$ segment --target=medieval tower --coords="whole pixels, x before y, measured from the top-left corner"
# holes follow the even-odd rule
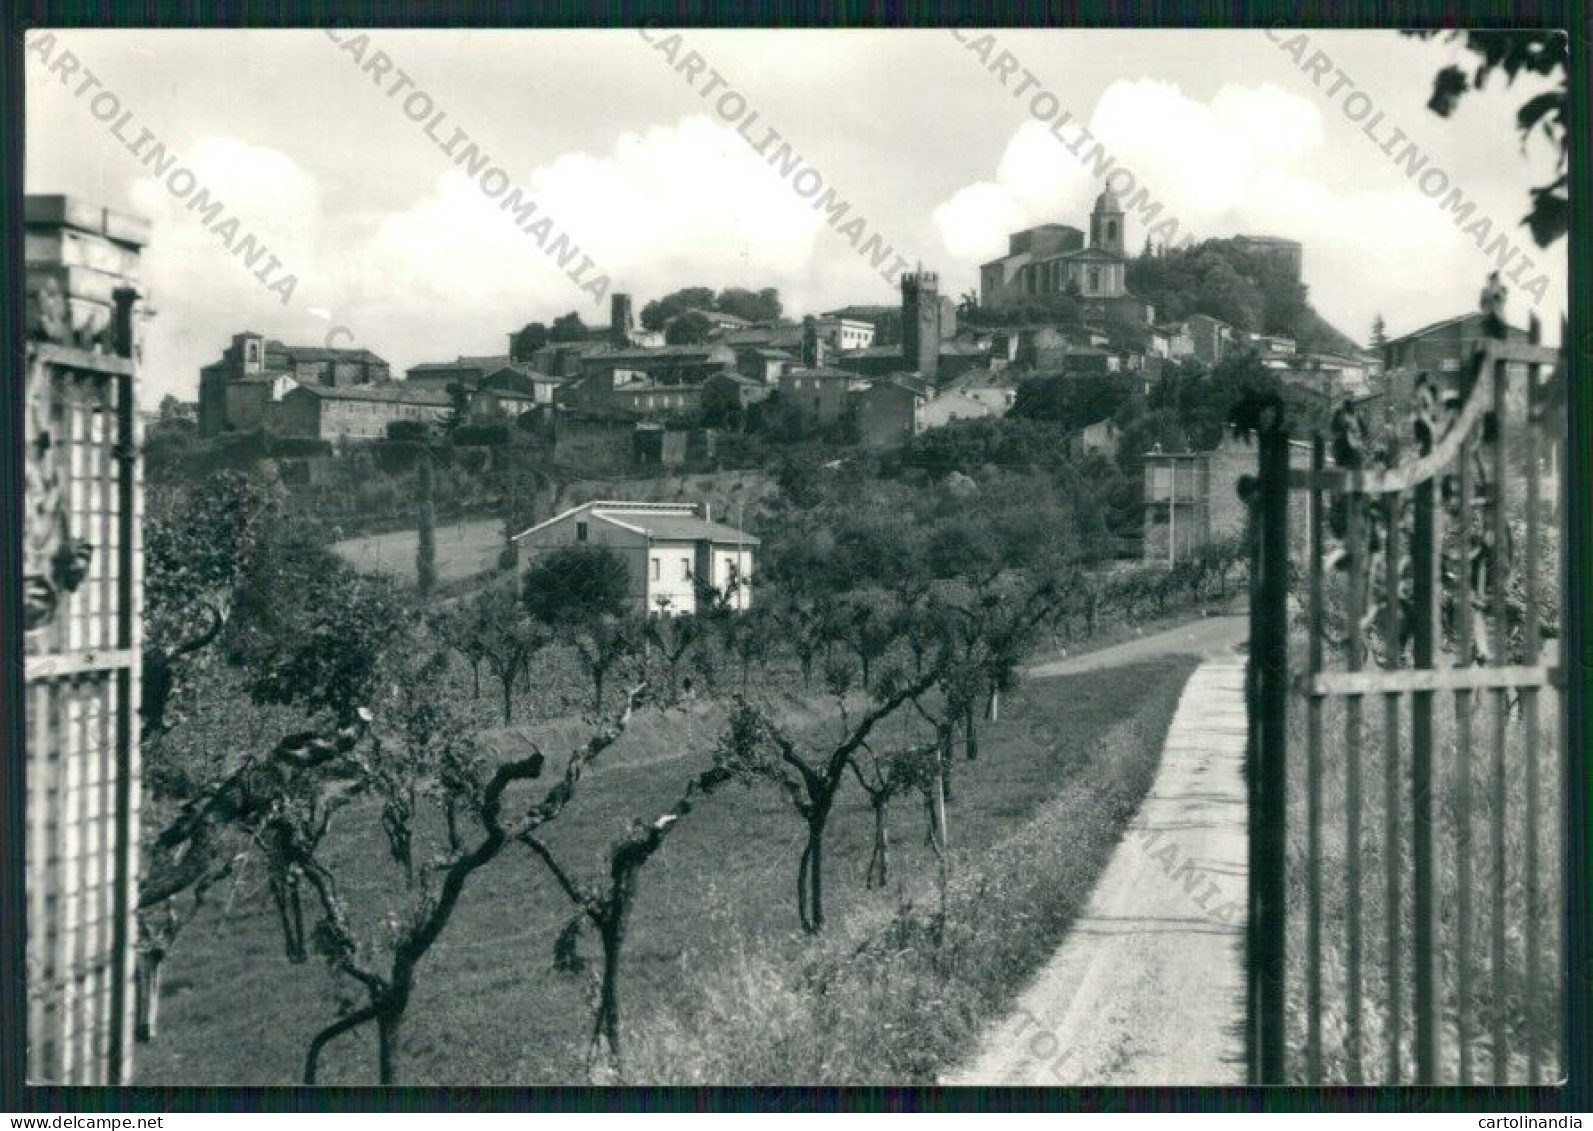
[[[931,381],[937,376],[941,337],[940,327],[941,307],[938,292],[938,277],[935,273],[920,271],[903,274],[901,280],[902,302],[902,351],[905,367]]]

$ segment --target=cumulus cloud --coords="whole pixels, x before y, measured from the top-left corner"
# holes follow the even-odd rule
[[[304,298],[303,284],[322,276],[321,199],[314,181],[283,152],[226,136],[203,137],[165,167],[169,154],[145,165],[149,173],[132,186],[130,196],[134,211],[152,221],[155,236],[143,255],[144,287],[154,314],[146,339],[146,365],[153,394],[191,389],[197,367],[213,359],[226,338],[215,340],[214,326],[230,326],[229,334],[246,328],[277,334],[302,315],[284,307],[258,275],[273,283],[292,275],[300,280],[295,297]],[[238,251],[249,236],[264,251],[254,252],[252,268]],[[208,219],[202,210],[219,201],[223,208]],[[223,227],[230,218],[238,222],[230,238]],[[281,265],[267,273],[270,255]]]
[[[606,322],[609,310],[569,276],[468,173],[437,153],[440,172],[427,193],[398,212],[333,224],[311,179],[282,153],[219,137],[198,145],[184,161],[231,212],[244,219],[300,279],[293,303],[285,310],[241,264],[229,263],[226,248],[164,184],[150,179],[135,192],[135,204],[161,227],[153,290],[182,294],[182,308],[161,313],[152,328],[152,385],[191,388],[192,375],[243,325],[283,339],[320,345],[330,326],[347,327],[336,344],[372,347],[401,370],[419,361],[506,349],[506,334],[527,322],[574,309],[591,325]],[[595,263],[584,278],[608,275],[608,290],[634,293],[640,302],[684,285],[778,287],[788,309],[799,310],[861,298],[890,301],[878,271],[826,222],[826,215],[725,124],[697,114],[668,125],[621,135],[606,152],[571,152],[541,165],[516,168],[506,154],[494,155],[545,216]],[[847,185],[826,181],[842,199],[851,199]],[[875,220],[854,200],[852,215],[864,214],[874,232]],[[208,282],[197,290],[190,285],[198,273]]]
[[[1321,117],[1316,105],[1274,87],[1223,87],[1209,104],[1185,96],[1175,84],[1151,79],[1116,82],[1103,93],[1090,118],[1089,129],[1118,167],[1132,173],[1135,183],[1163,205],[1162,216],[1177,216],[1182,230],[1214,234],[1234,222],[1280,168],[1309,153],[1321,138]],[[995,180],[965,187],[936,209],[935,220],[948,251],[957,256],[1001,254],[1005,233],[990,218],[1020,216],[1025,224],[1064,218],[1082,228],[1101,183],[1093,170],[1043,123],[1031,120],[1016,129],[997,167]],[[1076,128],[1066,127],[1060,133],[1069,144],[1079,136]]]
[[[1153,222],[1178,218],[1176,241],[1263,232],[1304,242],[1305,278],[1319,310],[1353,337],[1364,340],[1373,315],[1385,310],[1391,329],[1404,329],[1454,313],[1452,296],[1429,285],[1435,274],[1482,278],[1492,264],[1433,199],[1423,195],[1385,158],[1371,154],[1365,166],[1374,176],[1350,189],[1333,183],[1322,163],[1325,129],[1357,129],[1346,120],[1325,121],[1320,104],[1271,85],[1224,84],[1208,102],[1188,97],[1173,83],[1144,79],[1116,82],[1105,91],[1089,117],[1089,131],[1162,209]],[[1027,120],[1011,137],[991,179],[959,189],[936,208],[933,216],[945,250],[964,271],[1004,253],[1006,233],[1042,222],[1066,222],[1083,229],[1102,180],[1043,124]],[[1513,227],[1523,203],[1492,199],[1478,202],[1524,251],[1535,252],[1524,230]],[[1147,224],[1131,210],[1127,217],[1130,250],[1146,236]],[[1078,136],[1076,125],[1060,131],[1069,144]],[[1519,318],[1526,318],[1526,302],[1518,295]]]
[[[570,152],[543,166],[511,173],[539,203],[538,215],[548,217],[597,264],[586,276],[609,275],[610,289],[648,298],[686,285],[779,287],[788,308],[797,309],[852,288],[884,286],[842,238],[826,227],[825,216],[725,125],[700,115],[619,137],[607,153]],[[408,362],[460,350],[501,348],[500,332],[563,310],[576,309],[589,324],[607,320],[606,304],[598,305],[514,223],[514,217],[459,169],[442,173],[430,195],[386,219],[350,255],[350,289],[364,307],[382,309],[385,346]]]

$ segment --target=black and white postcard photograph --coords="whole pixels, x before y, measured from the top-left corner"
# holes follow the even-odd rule
[[[1589,340],[1573,309],[1574,68],[1588,31],[1529,20],[1333,29],[1273,16],[1246,27],[1015,27],[968,15],[932,25],[714,27],[663,12],[596,27],[389,26],[325,14],[306,27],[108,27],[40,17],[12,30],[18,179],[7,216],[19,343],[10,351],[7,768],[9,1063],[33,1096],[59,1089],[366,1089],[733,1088],[753,1108],[797,1089],[921,1089],[925,1107],[1009,1088],[1008,1108],[1081,1088],[1488,1089],[1493,1110],[1565,1109],[1588,1048],[1572,1017],[1587,983],[1578,546],[1584,502],[1572,354]]]

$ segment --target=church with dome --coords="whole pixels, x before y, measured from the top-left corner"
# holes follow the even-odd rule
[[[980,267],[980,305],[991,306],[1033,297],[1069,293],[1078,298],[1087,317],[1148,325],[1154,321],[1154,306],[1129,292],[1126,285],[1125,228],[1123,208],[1109,188],[1097,197],[1091,214],[1088,246],[1080,229],[1061,223],[1045,224],[1009,235],[1009,253]]]

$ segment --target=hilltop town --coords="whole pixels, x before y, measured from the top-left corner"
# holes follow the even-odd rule
[[[25,197],[18,731],[27,960],[4,1028],[20,1036],[31,1085],[467,1086],[928,1087],[1551,1084],[1572,1064],[1564,1020],[1567,769],[1569,352],[1506,320],[1525,268],[1446,247],[1476,198],[1531,193],[1530,233],[1547,260],[1570,210],[1465,120],[1414,167],[1369,154],[1371,93],[1339,99],[1347,124],[1312,109],[1329,48],[1372,88],[1444,116],[1492,71],[1565,74],[1564,42],[1545,32],[1470,34],[1471,78],[1404,44],[1332,38],[1306,62],[1271,34],[1125,37],[1148,78],[1094,89],[1095,35],[946,28],[941,54],[977,64],[961,87],[923,35],[852,34],[669,33],[647,22],[640,34],[248,33],[205,44],[143,31],[123,45],[113,90],[54,34],[30,33],[29,176],[49,192]],[[1566,95],[1516,88],[1518,129],[1555,135]],[[917,246],[945,249],[913,264],[860,214],[865,199]],[[1023,115],[999,162],[981,89]],[[1276,54],[1300,64],[1303,98],[1254,77]],[[298,269],[322,268],[315,305],[281,314]],[[171,79],[212,69],[219,96],[170,101]],[[122,136],[139,103],[169,113],[173,134]],[[253,273],[231,286],[203,263],[213,240]],[[802,144],[846,121],[821,171]],[[920,150],[883,162],[877,139],[912,137]],[[637,75],[644,48],[670,69]]]
[[[161,436],[213,464],[271,456],[283,460],[306,505],[349,531],[388,525],[403,525],[402,507],[361,505],[382,492],[336,471],[360,448],[446,434],[456,446],[505,450],[544,476],[631,482],[660,474],[767,468],[778,460],[836,458],[850,452],[913,462],[926,450],[976,436],[987,446],[1011,435],[1054,448],[1060,459],[1105,459],[1127,477],[1111,522],[1116,556],[1166,562],[1232,532],[1229,499],[1240,463],[1226,454],[1220,416],[1236,388],[1259,384],[1282,390],[1318,419],[1347,398],[1365,403],[1409,398],[1399,379],[1440,354],[1453,365],[1483,332],[1476,315],[1447,320],[1391,340],[1378,324],[1368,349],[1340,333],[1310,306],[1305,276],[1306,250],[1297,240],[1243,234],[1173,250],[1145,246],[1134,254],[1123,206],[1109,190],[1100,193],[1083,227],[1056,221],[1009,234],[1007,253],[980,267],[978,292],[947,295],[933,269],[904,273],[897,305],[852,304],[794,317],[775,290],[692,285],[650,299],[614,292],[608,325],[588,326],[575,311],[508,332],[502,353],[424,360],[399,374],[374,350],[295,345],[240,331],[200,373],[198,403],[168,402],[151,415],[159,469]],[[452,511],[477,514],[506,509],[533,519],[536,507],[504,498],[501,484],[460,484]],[[1175,466],[1208,487],[1185,504],[1170,502]],[[1228,464],[1233,474],[1197,474],[1196,469]],[[1179,505],[1192,508],[1179,533]]]

